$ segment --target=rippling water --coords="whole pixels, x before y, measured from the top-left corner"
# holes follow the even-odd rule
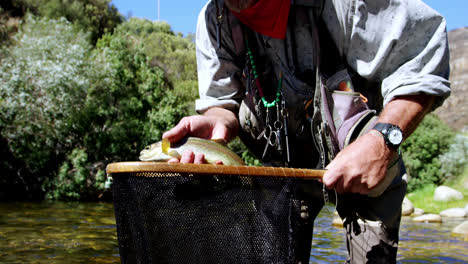
[[[421,223],[413,223],[410,217],[403,217],[400,230],[400,240],[397,261],[399,263],[468,263],[468,241],[464,241],[463,237],[456,237],[451,235],[451,230],[463,221],[468,219],[449,220],[445,219],[443,224]],[[335,209],[329,206],[323,209],[316,220],[313,244],[311,255],[310,263],[341,263],[346,259],[347,253],[344,229],[331,226],[330,219]]]
[[[115,226],[115,221],[112,203],[80,203],[44,202],[42,203],[0,203],[0,263],[120,263]],[[447,221],[443,224],[413,224],[410,218],[403,218],[400,234],[400,243],[398,258],[398,263],[468,263],[468,242],[464,242],[463,238],[451,236],[450,231],[463,220]],[[310,263],[342,263],[346,257],[346,249],[345,238],[343,229],[331,226],[333,207],[325,207],[316,220],[313,244]]]
[[[14,203],[0,204],[0,263],[119,263],[118,247],[113,210],[113,205],[104,203],[45,203]]]

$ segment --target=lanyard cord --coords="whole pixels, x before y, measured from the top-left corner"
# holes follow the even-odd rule
[[[249,46],[247,38],[245,38],[246,46],[247,48],[248,60],[251,64],[255,82],[258,90],[261,97],[261,99],[265,108],[270,108],[274,106],[280,102],[282,83],[283,79],[283,75],[281,71],[280,74],[280,79],[278,80],[278,84],[276,93],[276,97],[272,102],[268,102],[265,97],[263,91],[256,68],[253,55]]]
[[[224,3],[220,13],[218,4],[218,0],[215,0],[216,12],[217,21],[216,24],[216,32],[217,48],[219,49],[221,45],[220,38],[220,26],[222,22],[224,10]]]

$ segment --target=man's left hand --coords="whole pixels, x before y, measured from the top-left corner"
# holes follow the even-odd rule
[[[394,151],[389,148],[385,143],[383,137],[376,133],[369,132],[355,140],[353,143],[343,149],[327,167],[327,171],[322,179],[327,188],[331,189],[335,188],[338,193],[354,193],[367,194],[380,183],[384,180],[391,157]]]

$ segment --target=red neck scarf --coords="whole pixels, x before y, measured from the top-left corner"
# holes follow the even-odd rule
[[[273,38],[284,39],[286,34],[287,24],[290,6],[290,0],[260,0],[250,8],[245,9],[240,12],[232,12],[235,16],[251,29],[259,33]]]

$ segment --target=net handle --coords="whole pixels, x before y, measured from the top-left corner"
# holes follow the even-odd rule
[[[177,163],[155,162],[118,162],[109,164],[106,169],[108,174],[139,172],[177,173],[197,174],[222,175],[255,176],[284,177],[293,177],[300,178],[321,180],[326,171],[327,170],[299,169],[295,168],[277,167],[245,166],[222,165],[208,164],[185,164]]]

